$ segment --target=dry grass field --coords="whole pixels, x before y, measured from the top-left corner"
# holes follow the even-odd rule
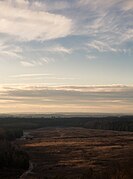
[[[91,178],[104,179],[133,179],[133,133],[125,132],[120,132],[97,130],[93,130],[81,128],[44,128],[28,131],[33,138],[33,139],[20,140],[19,142],[22,147],[29,153],[33,167],[27,174],[20,178],[31,179],[56,178],[65,179],[63,178],[69,179],[73,178],[74,179],[86,178],[87,179]]]

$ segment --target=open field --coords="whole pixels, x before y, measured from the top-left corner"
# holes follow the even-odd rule
[[[80,128],[59,128],[56,127],[52,128],[46,128],[30,130],[28,131],[31,136],[33,136],[33,139],[19,140],[18,143],[29,153],[33,167],[23,178],[28,179],[33,178],[37,179],[50,178],[69,178],[67,179],[76,178],[99,178],[103,179],[106,178],[117,179],[132,179],[133,177],[133,133],[125,132],[119,132],[99,130],[95,130]]]

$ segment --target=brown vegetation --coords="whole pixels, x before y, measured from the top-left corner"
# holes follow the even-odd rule
[[[133,179],[133,133],[125,132],[119,132],[99,130],[93,130],[81,128],[46,128],[42,129],[31,130],[30,133],[34,138],[32,140],[28,140],[20,141],[20,145],[28,152],[30,156],[32,161],[35,165],[31,173],[27,175],[27,179],[34,178],[38,179],[49,178],[65,178],[69,179],[73,178],[100,179]]]

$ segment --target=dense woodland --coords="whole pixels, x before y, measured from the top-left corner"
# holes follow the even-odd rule
[[[4,167],[11,168],[9,167],[16,168],[20,168],[27,169],[29,165],[29,160],[28,155],[24,152],[17,148],[9,142],[5,140],[1,140],[0,143],[0,168],[6,168]]]
[[[15,145],[13,141],[17,138],[20,138],[23,134],[23,130],[17,129],[13,127],[3,128],[2,128],[0,124],[1,129],[0,127],[0,177],[4,178],[4,177],[6,173],[8,177],[8,172],[6,171],[14,171],[15,175],[18,174],[18,177],[24,170],[28,169],[29,165],[29,158],[26,152],[22,151],[19,147]]]

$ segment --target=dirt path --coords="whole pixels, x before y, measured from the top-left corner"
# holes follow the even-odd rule
[[[29,167],[29,169],[20,176],[19,179],[25,179],[26,178],[28,174],[33,174],[32,169],[33,171],[34,165],[30,160]]]
[[[32,171],[35,165],[33,162],[29,161],[29,169],[22,174],[19,178],[19,179],[23,179],[27,178],[29,174],[33,174],[33,172]],[[30,132],[26,132],[28,131],[24,132],[23,136],[21,137],[22,141],[25,137],[26,138],[30,136]]]

